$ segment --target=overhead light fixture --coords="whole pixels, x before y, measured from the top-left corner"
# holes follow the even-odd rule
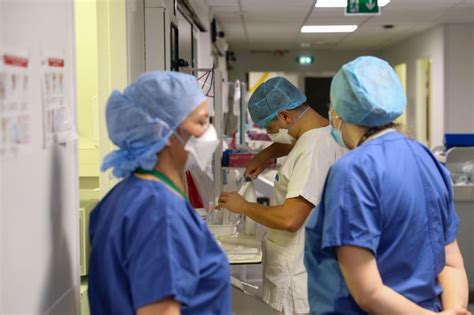
[[[340,33],[353,32],[359,27],[356,25],[306,25],[301,28],[301,32],[304,33]]]
[[[304,42],[299,45],[303,48],[308,48],[312,45],[310,43]]]
[[[316,4],[315,5],[316,7],[325,8],[330,8],[347,7],[347,0],[317,0]],[[383,7],[390,3],[390,0],[378,0],[378,5],[379,7]]]

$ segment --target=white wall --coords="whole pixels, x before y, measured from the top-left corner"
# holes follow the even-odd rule
[[[192,47],[192,25],[181,12],[179,9],[177,12],[178,25],[179,33],[179,58],[186,60],[192,67],[192,52],[193,54]]]
[[[212,47],[210,33],[209,31],[207,32],[201,32],[199,33],[198,42],[198,56],[197,61],[199,68],[211,68],[213,65]]]
[[[238,79],[245,80],[247,72],[255,71],[262,72],[266,71],[300,73],[303,75],[316,76],[329,76],[335,74],[343,64],[359,56],[372,53],[365,51],[308,51],[304,53],[315,57],[315,62],[311,65],[298,65],[296,61],[297,56],[302,53],[292,51],[283,55],[268,53],[252,53],[248,51],[236,52],[236,57],[237,61],[230,63],[233,69],[230,73],[230,80]]]
[[[265,82],[266,81],[272,78],[279,77],[284,77],[299,89],[304,91],[304,89],[301,85],[300,79],[300,75],[297,73],[275,72],[250,72],[248,78],[248,89],[251,94],[253,88],[254,89],[255,89],[259,86],[255,85],[263,78],[265,78]]]
[[[393,65],[403,63],[407,64],[407,102],[408,125],[411,129],[416,130],[417,135],[423,134],[421,130],[417,129],[416,122],[416,108],[421,105],[417,103],[417,74],[416,70],[417,66],[417,60],[422,58],[429,57],[432,59],[432,75],[431,134],[431,146],[442,144],[445,127],[444,121],[445,111],[444,101],[445,99],[445,76],[444,35],[443,26],[438,26],[410,39],[385,50],[381,52],[381,57],[387,60]]]
[[[207,31],[210,31],[211,11],[209,5],[208,5],[206,0],[193,0],[189,2],[198,17],[204,25],[206,27]]]
[[[145,71],[145,50],[144,7],[143,1],[135,0],[129,0],[127,3],[127,37],[128,59],[128,72],[129,76],[128,80],[130,83],[135,81],[139,75]]]
[[[40,81],[40,50],[63,50],[65,55],[65,98],[67,103],[75,107],[74,82],[74,59],[73,0],[51,1],[16,0],[14,1],[1,1],[0,23],[1,45],[29,49],[30,91],[28,98],[32,110],[31,121],[31,152],[22,154],[15,158],[0,161],[0,190],[2,194],[0,201],[1,212],[0,227],[1,240],[0,251],[0,314],[62,314],[73,315],[79,313],[79,283],[78,216],[78,182],[76,145],[75,141],[45,149],[43,145],[43,129]]]
[[[455,133],[474,133],[474,23],[468,24],[457,24],[445,25],[444,31],[445,45],[444,43],[445,56],[445,131]]]
[[[385,50],[380,55],[394,65],[405,62],[407,67],[408,125],[417,130],[417,134],[421,134],[420,126],[416,124],[417,107],[421,106],[417,102],[417,60],[429,56],[432,60],[432,99],[431,122],[431,146],[441,145],[443,141],[443,135],[447,132],[474,132],[474,23],[468,24],[456,24],[440,25],[419,35]]]

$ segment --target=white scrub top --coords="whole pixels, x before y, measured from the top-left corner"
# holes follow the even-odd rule
[[[305,234],[303,225],[298,231],[293,233],[287,231],[268,228],[262,245],[264,257],[263,262],[263,298],[266,303],[277,311],[282,311],[286,314],[309,313],[309,308],[307,292],[307,274],[303,263],[304,255]],[[338,158],[344,154],[345,150],[334,141],[330,133],[331,127],[313,129],[306,132],[299,138],[275,177],[273,205],[282,205],[286,199],[302,196],[316,207],[319,203],[326,176],[330,167]]]

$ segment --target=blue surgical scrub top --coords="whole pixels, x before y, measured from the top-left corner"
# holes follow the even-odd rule
[[[230,268],[227,258],[210,233],[205,222],[199,217],[188,201],[162,182],[142,179],[132,175],[116,185],[91,213],[90,228],[91,248],[88,292],[91,314],[95,315],[114,314],[134,314],[138,308],[168,298],[172,298],[181,303],[181,314],[231,314]]]
[[[397,132],[390,132],[368,141],[344,156],[332,166],[324,188],[321,204],[312,213],[306,225],[305,264],[308,274],[311,314],[364,314],[349,293],[336,259],[335,247],[347,245],[365,248],[374,254],[384,284],[422,307],[434,311],[441,311],[440,296],[442,290],[436,278],[445,264],[445,246],[455,240],[459,220],[453,207],[453,195],[449,173],[434,157],[427,148]]]

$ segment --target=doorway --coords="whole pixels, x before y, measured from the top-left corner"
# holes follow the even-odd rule
[[[105,106],[112,89],[123,90],[128,80],[126,26],[126,0],[75,0],[74,5],[76,60],[76,95],[79,139],[78,143],[79,169],[79,190],[80,210],[79,219],[80,265],[81,287],[80,291],[81,301],[81,315],[89,315],[89,310],[87,296],[87,281],[89,253],[88,224],[90,212],[101,197],[105,195],[116,182],[110,175],[110,171],[105,173],[100,171],[100,166],[103,159],[114,148],[108,137],[105,116]]]
[[[328,119],[329,106],[330,102],[330,89],[332,77],[305,77],[305,93],[307,97],[307,101],[308,105],[316,111],[320,115]]]

